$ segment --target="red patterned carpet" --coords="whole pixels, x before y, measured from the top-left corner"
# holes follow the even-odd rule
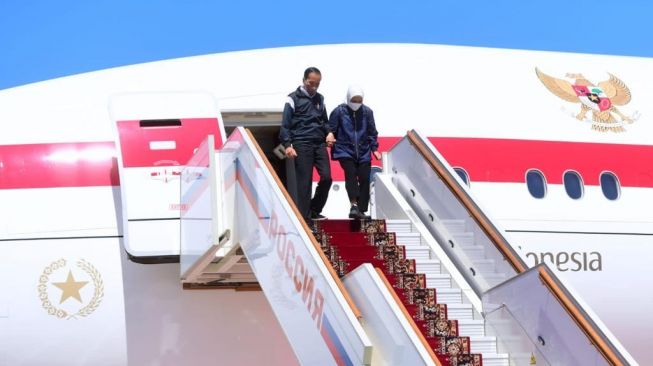
[[[459,336],[458,321],[448,319],[446,304],[437,304],[437,289],[426,288],[426,275],[417,272],[415,260],[407,259],[405,247],[397,243],[395,233],[387,233],[385,220],[324,220],[315,222],[317,229],[316,237],[322,249],[339,276],[343,276],[363,263],[370,263],[384,273],[396,294],[436,355],[443,366],[482,366],[482,355],[470,353],[470,338]]]

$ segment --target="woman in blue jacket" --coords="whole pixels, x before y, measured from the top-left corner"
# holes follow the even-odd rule
[[[345,185],[351,205],[349,217],[360,219],[370,218],[364,213],[368,210],[369,199],[371,160],[372,155],[377,159],[381,159],[381,155],[378,151],[378,133],[376,129],[372,109],[363,104],[363,90],[356,86],[350,86],[347,93],[347,101],[334,109],[329,118],[329,130],[334,131],[327,136],[327,142],[332,143],[331,156],[333,160],[338,160],[345,174]]]

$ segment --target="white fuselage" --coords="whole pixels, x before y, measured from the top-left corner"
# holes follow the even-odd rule
[[[304,68],[315,65],[322,70],[321,92],[329,111],[343,102],[349,83],[363,86],[366,104],[373,109],[383,151],[412,128],[428,136],[452,166],[464,168],[470,175],[470,191],[530,265],[546,260],[574,287],[639,362],[653,361],[653,353],[645,341],[653,325],[652,305],[653,216],[647,207],[653,200],[653,109],[647,101],[653,96],[653,60],[640,58],[428,45],[354,44],[257,50],[184,58],[98,71],[0,91],[0,203],[0,275],[12,279],[0,293],[0,364],[35,364],[48,359],[54,364],[64,364],[67,355],[51,355],[64,341],[51,340],[59,330],[69,339],[105,349],[111,363],[152,364],[202,363],[224,357],[227,364],[285,364],[297,362],[261,293],[221,291],[181,291],[176,264],[141,265],[129,262],[121,249],[122,211],[115,161],[114,136],[109,107],[112,96],[127,93],[171,91],[208,93],[215,99],[218,113],[280,113],[288,93],[298,87]],[[63,257],[87,259],[104,275],[103,303],[92,314],[67,323],[47,313],[48,308],[57,307],[54,291],[47,293],[51,303],[45,306],[37,291],[39,276],[49,264]],[[580,73],[595,84],[615,75],[627,85],[633,99],[617,109],[635,122],[623,124],[625,132],[597,131],[590,122],[575,119],[582,105],[562,100],[544,87],[534,69],[573,83],[565,73]],[[342,175],[334,163],[334,186],[324,213],[331,217],[346,216],[348,205]],[[546,177],[546,195],[538,200],[530,194],[525,181],[527,169],[538,169]],[[569,170],[577,171],[583,180],[583,196],[572,200],[565,191],[562,175]],[[599,184],[599,174],[612,171],[620,183],[618,200],[606,199]],[[40,354],[29,354],[32,341],[44,345]],[[108,324],[105,337],[96,341],[91,337]],[[56,281],[65,281],[65,272],[56,272]],[[81,347],[72,346],[70,353],[80,353]],[[89,350],[86,360],[97,360]],[[82,293],[82,297],[97,298],[91,293]],[[83,321],[97,321],[86,327]]]

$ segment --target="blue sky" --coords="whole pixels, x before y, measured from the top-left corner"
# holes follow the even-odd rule
[[[464,45],[653,57],[650,23],[653,12],[653,2],[643,0],[618,2],[602,0],[557,1],[504,0],[488,1],[441,0],[369,1],[292,1],[150,0],[78,1],[60,0],[0,0],[0,89],[63,76],[112,67],[179,57],[228,51],[298,45],[367,42],[390,42]]]

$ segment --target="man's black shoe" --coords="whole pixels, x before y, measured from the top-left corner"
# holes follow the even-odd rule
[[[371,218],[372,217],[365,214],[366,213],[358,212],[357,214],[353,215],[350,213],[349,217],[354,219],[365,220],[370,220]]]
[[[326,216],[324,216],[318,213],[312,212],[311,213],[311,219],[316,220],[325,220],[326,218]]]
[[[349,218],[356,219],[360,219],[361,217],[360,218],[361,213],[360,213],[357,205],[352,205],[350,209],[349,216]]]

